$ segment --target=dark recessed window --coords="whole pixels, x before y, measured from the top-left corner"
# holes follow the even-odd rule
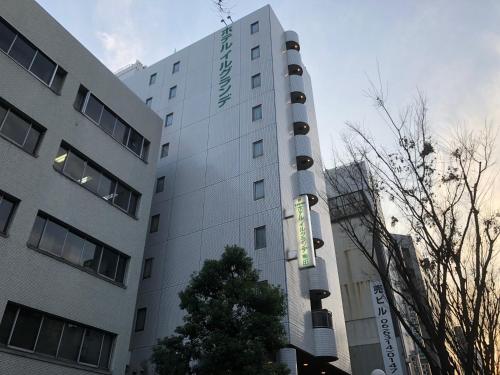
[[[290,64],[292,65],[288,65],[288,74],[291,75],[297,75],[302,76],[303,72],[303,71],[302,67],[296,64]]]
[[[153,98],[151,97],[150,97],[146,99],[146,102],[145,102],[148,107],[151,107],[152,105]]]
[[[260,57],[260,46],[257,46],[251,49],[251,60],[254,60]]]
[[[172,70],[172,74],[177,73],[175,72],[179,72],[180,68],[180,62],[175,62],[173,65]]]
[[[289,50],[293,50],[300,51],[300,47],[298,43],[294,41],[287,41],[286,44],[286,49]]]
[[[165,127],[172,126],[173,124],[173,113],[170,113],[166,115],[165,122]]]
[[[259,140],[255,142],[253,142],[252,147],[253,158],[256,158],[262,156],[264,152],[263,147],[263,140]]]
[[[153,85],[156,81],[157,75],[157,73],[153,73],[155,74],[151,74],[150,77],[149,81],[149,85]]]
[[[250,26],[251,34],[254,34],[258,32],[259,30],[259,23],[258,21],[253,23]]]
[[[264,180],[260,180],[253,183],[253,192],[254,200],[258,200],[263,198],[265,197]]]
[[[159,226],[160,216],[158,213],[157,215],[153,215],[151,218],[150,225],[150,233],[153,233],[158,232]]]
[[[176,95],[177,86],[174,86],[170,88],[169,93],[169,99],[171,99],[175,97]]]
[[[145,327],[146,317],[147,312],[147,308],[141,308],[137,310],[135,326],[135,330],[136,332],[141,331],[143,331]]]
[[[0,233],[5,235],[6,234],[13,217],[16,208],[19,202],[19,200],[1,191],[0,192]]]
[[[258,249],[265,248],[267,244],[266,243],[266,228],[265,226],[261,226],[254,229],[254,241],[255,247],[253,247],[257,250]]]
[[[53,255],[64,259],[71,264],[82,267],[88,270],[110,278],[119,283],[123,283],[126,267],[129,257],[124,254],[105,245],[82,232],[62,222],[43,213],[39,213],[36,218],[28,243],[32,247],[49,252]]]
[[[147,258],[146,260],[145,258],[143,273],[143,279],[145,279],[150,278],[152,274],[153,260],[155,258]]]
[[[257,88],[261,86],[261,77],[260,73],[256,74],[251,77],[251,88],[253,89]]]
[[[164,158],[164,157],[168,156],[169,150],[169,143],[166,143],[162,145],[161,149],[161,153],[160,158]]]
[[[252,108],[252,121],[262,120],[262,105],[257,105]]]
[[[111,355],[112,344],[116,335],[111,333],[90,327],[23,306],[8,302],[0,325],[0,344],[16,349],[55,358],[104,369],[108,369]]]
[[[163,176],[158,178],[157,177],[156,186],[156,193],[159,193],[164,191],[165,177]]]

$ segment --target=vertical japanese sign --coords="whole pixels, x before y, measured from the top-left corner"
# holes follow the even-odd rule
[[[218,107],[221,108],[231,99],[231,79],[232,61],[231,56],[232,40],[231,42],[232,34],[232,26],[229,26],[222,30],[221,37],[220,59],[219,74],[219,86]]]
[[[298,257],[299,269],[315,267],[315,256],[314,252],[310,218],[309,204],[307,196],[303,195],[294,200],[295,217],[296,227],[296,232],[298,247]]]
[[[386,375],[403,375],[403,370],[400,357],[389,305],[386,298],[385,290],[381,281],[371,281],[370,284],[372,299],[380,342]]]

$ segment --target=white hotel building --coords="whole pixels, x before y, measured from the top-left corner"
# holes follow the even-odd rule
[[[177,294],[186,286],[191,274],[199,270],[205,259],[219,258],[226,244],[237,244],[246,249],[261,273],[261,278],[284,289],[287,297],[287,313],[284,321],[289,345],[279,353],[279,359],[287,363],[294,374],[350,374],[349,353],[332,235],[323,177],[311,82],[302,60],[298,35],[292,31],[284,31],[270,6],[266,6],[168,57],[148,67],[136,64],[116,74],[164,120],[153,202],[131,347],[131,373],[148,373],[148,358],[157,339],[173,334],[175,328],[183,322]],[[302,195],[307,196],[311,207],[312,235],[316,249],[316,268],[298,270],[294,199]]]

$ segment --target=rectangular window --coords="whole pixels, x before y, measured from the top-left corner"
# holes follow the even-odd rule
[[[260,73],[256,74],[251,77],[251,88],[253,89],[257,88],[261,86],[261,77]]]
[[[174,86],[170,88],[169,93],[169,99],[171,99],[175,97],[176,95],[177,86]]]
[[[138,203],[141,195],[121,181],[113,177],[105,170],[64,142],[62,142],[53,164],[54,169],[73,180],[75,182],[132,216],[136,215]]]
[[[64,259],[68,262],[76,266],[84,268],[90,271],[110,278],[119,283],[123,283],[125,270],[129,257],[122,253],[105,245],[75,228],[68,225],[46,214],[39,212],[36,218],[28,243],[32,247],[51,253],[51,254]]]
[[[153,73],[155,74],[151,74],[150,77],[149,81],[149,85],[151,85],[155,84],[157,76],[157,73]]]
[[[164,157],[168,156],[169,150],[169,143],[166,143],[162,145],[161,150],[161,154],[160,158],[164,158]]]
[[[0,98],[0,135],[21,148],[26,152],[32,155],[35,155],[46,129],[12,106]]]
[[[160,216],[158,213],[157,215],[153,215],[151,218],[150,225],[150,233],[153,233],[158,232],[159,226]]]
[[[157,177],[156,186],[156,193],[159,193],[164,191],[164,189],[165,177],[163,176],[158,178]]]
[[[111,356],[111,348],[116,335],[111,333],[87,326],[20,305],[16,304],[9,301],[0,324],[0,344],[12,348],[53,357],[54,358],[105,369],[109,369],[109,360]]]
[[[0,49],[7,54],[20,65],[31,73],[46,85],[50,87],[55,93],[60,93],[62,86],[67,73],[57,64],[19,33],[10,25],[5,20],[0,17]]]
[[[259,30],[259,22],[257,21],[255,22],[250,25],[251,33],[252,34],[254,34],[258,32]]]
[[[143,279],[147,279],[151,277],[152,273],[153,259],[155,258],[147,258],[146,260],[145,258],[143,273]]]
[[[0,233],[6,235],[10,224],[12,220],[15,211],[19,202],[19,200],[8,194],[7,194],[0,190]]]
[[[108,134],[143,160],[147,161],[149,146],[150,142],[113,112],[110,108],[105,105],[87,89],[81,84],[74,103],[75,108],[95,123]],[[146,105],[151,106],[153,97],[146,99]]]
[[[141,308],[137,310],[137,312],[135,326],[135,332],[143,331],[145,328],[146,316],[147,312],[147,308]]]
[[[263,147],[263,141],[262,139],[255,142],[253,142],[252,147],[253,158],[256,158],[262,156],[264,152]]]
[[[165,120],[165,127],[172,126],[173,124],[173,112],[168,114],[167,113]]]
[[[257,105],[252,108],[252,122],[263,119],[262,118],[262,105]]]
[[[175,72],[179,72],[180,68],[180,62],[178,61],[179,62],[175,62],[173,65],[172,70],[172,74],[177,73]]]
[[[257,200],[261,199],[265,197],[264,180],[260,180],[253,183],[253,190],[254,200]]]
[[[266,246],[266,228],[265,226],[261,226],[254,229],[254,241],[255,247],[254,245],[255,250],[265,248]]]
[[[251,60],[254,60],[259,58],[260,56],[260,46],[257,46],[251,49]]]

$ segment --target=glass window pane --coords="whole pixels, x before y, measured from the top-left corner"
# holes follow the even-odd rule
[[[39,247],[40,238],[41,238],[44,228],[46,221],[45,217],[37,216],[35,220],[35,222],[28,241],[29,244],[35,247]]]
[[[111,352],[113,340],[112,336],[108,334],[105,334],[101,352],[101,354],[99,362],[99,367],[104,369],[108,369],[109,367],[109,361],[111,356]]]
[[[252,108],[252,121],[256,121],[262,119],[262,107],[263,106],[259,105]]]
[[[85,187],[93,192],[97,192],[98,190],[101,173],[91,166],[92,165],[87,164],[82,178],[81,180],[81,184]]]
[[[143,279],[146,279],[151,277],[152,273],[153,259],[155,258],[147,258],[149,259],[145,259],[143,274]]]
[[[264,141],[260,140],[253,143],[253,157],[255,158],[263,155],[263,142]]]
[[[58,357],[66,359],[73,361],[77,361],[84,329],[85,328],[69,323],[65,323],[62,337],[59,350]]]
[[[175,73],[179,71],[180,67],[180,62],[177,62],[173,64],[172,74],[173,73]]]
[[[254,200],[256,200],[264,198],[264,182],[263,180],[259,180],[261,181],[254,182]]]
[[[9,345],[21,348],[28,350],[33,350],[40,326],[42,318],[42,314],[38,312],[22,308],[21,308],[15,325]]]
[[[251,24],[251,34],[253,34],[259,31],[259,23],[257,22]]]
[[[90,241],[86,240],[85,242],[80,264],[84,267],[91,269],[97,272],[99,262],[101,254],[102,248],[101,246],[94,243]]]
[[[143,138],[139,133],[132,129],[131,130],[131,131],[128,142],[127,147],[132,151],[138,155],[140,156]]]
[[[83,341],[79,362],[90,364],[97,366],[99,361],[99,356],[104,335],[103,332],[88,328],[86,328]]]
[[[144,141],[141,154],[141,159],[147,161],[148,155],[149,154],[149,150],[150,142],[145,139],[144,140]]]
[[[32,72],[43,81],[48,85],[52,78],[54,71],[57,65],[42,53],[39,50],[36,56],[30,69],[31,73]]]
[[[17,62],[26,68],[28,68],[32,61],[35,54],[35,48],[31,45],[23,38],[18,35],[9,53],[10,56],[14,58]]]
[[[121,143],[126,145],[129,131],[130,128],[118,119],[117,118],[116,124],[114,130],[113,137]]]
[[[155,83],[156,81],[157,73],[155,73],[150,76],[149,85],[151,85]]]
[[[173,113],[170,113],[166,115],[165,126],[167,127],[173,125]]]
[[[156,193],[159,193],[164,191],[164,187],[165,177],[161,177],[157,179],[156,188]]]
[[[101,117],[100,122],[100,124],[103,130],[110,134],[113,134],[114,126],[116,120],[116,116],[110,111],[106,108],[104,107]]]
[[[64,83],[67,73],[65,70],[60,67],[58,67],[51,85],[51,89],[55,92],[57,93],[61,93],[62,87]],[[79,111],[81,108],[80,106]]]
[[[116,191],[116,194],[113,201],[115,205],[116,205],[127,211],[129,203],[131,192],[130,190],[120,183],[118,183]]]
[[[13,112],[9,112],[0,131],[4,135],[13,141],[22,146],[31,125],[25,120]]]
[[[7,112],[7,107],[3,105],[2,104],[1,102],[0,105],[0,127],[1,127],[3,120]]]
[[[62,171],[65,161],[67,158],[68,154],[68,150],[62,147],[60,147],[56,156],[54,160],[54,168],[59,171]]]
[[[80,264],[81,256],[84,244],[84,239],[78,235],[72,232],[68,232],[64,245],[63,250],[62,257],[74,264]]]
[[[58,256],[61,256],[62,250],[67,232],[67,229],[52,221],[47,220],[46,226],[39,245],[39,248],[50,252]]]
[[[158,231],[159,227],[160,216],[158,213],[157,215],[153,215],[151,218],[150,227],[150,233],[154,233]]]
[[[255,88],[260,87],[261,85],[261,79],[260,74],[257,74],[253,76],[252,75],[251,84],[252,89]]]
[[[52,356],[56,356],[57,350],[63,327],[64,323],[60,320],[45,316],[44,318],[35,350],[36,352]]]
[[[124,256],[120,256],[119,259],[117,273],[115,279],[115,281],[122,283],[123,283],[125,275],[126,269],[127,260]]]
[[[18,307],[11,304],[7,304],[2,320],[0,324],[0,343],[6,345],[8,341],[12,327],[13,326]]]
[[[99,268],[99,273],[106,276],[114,279],[116,271],[118,260],[118,254],[106,248],[103,248],[103,252],[101,262]]]
[[[259,46],[256,47],[251,49],[251,58],[252,60],[256,59],[260,57],[260,50]]]
[[[14,38],[16,34],[13,30],[2,21],[0,19],[0,49],[1,49],[5,52],[7,52],[11,45]]]
[[[41,137],[41,132],[35,128],[31,127],[28,133],[28,135],[25,141],[23,148],[25,151],[31,154],[34,154],[38,145],[40,137]]]
[[[174,86],[170,88],[169,93],[169,99],[171,99],[175,97],[176,96],[176,92],[177,86]]]
[[[5,234],[13,211],[15,206],[15,203],[11,200],[7,198],[3,197],[2,199],[0,196],[0,233],[4,233]]]
[[[103,199],[108,200],[112,199],[114,197],[115,183],[111,178],[103,174],[102,174],[100,178],[99,188],[98,189],[98,193]]]
[[[134,215],[136,214],[139,198],[139,196],[137,193],[133,193],[133,191],[131,194],[129,206],[128,210],[129,214]]]
[[[103,110],[103,104],[98,101],[93,95],[90,95],[89,98],[87,105],[85,109],[85,113],[91,118],[95,121],[99,123],[100,118],[102,110]]]
[[[80,183],[82,178],[85,166],[85,161],[78,156],[74,152],[69,152],[65,165],[64,170],[64,174]]]
[[[135,331],[143,331],[145,327],[146,317],[147,309],[145,308],[141,308],[137,310],[137,312],[135,326]]]
[[[265,225],[261,227],[255,228],[254,232],[255,238],[255,249],[259,249],[267,247],[266,246],[266,230]]]
[[[165,143],[167,144],[163,144],[161,150],[161,156],[159,157],[163,158],[167,156],[168,156],[169,150],[169,143]]]

